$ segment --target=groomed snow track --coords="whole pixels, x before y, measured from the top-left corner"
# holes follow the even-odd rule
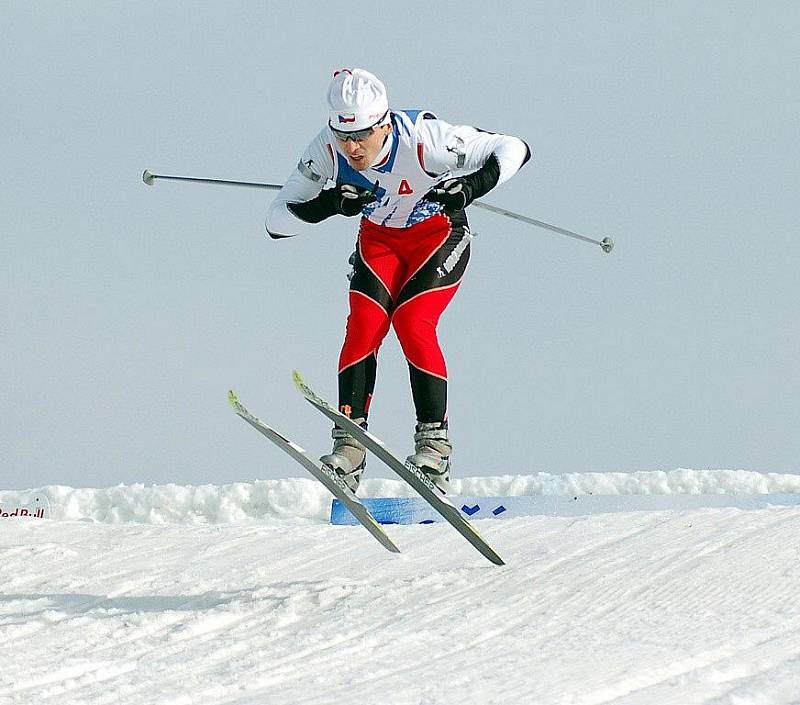
[[[520,702],[541,705],[763,705],[800,703],[800,507],[747,511],[735,509],[625,513],[568,518],[538,517],[479,522],[479,528],[509,563],[505,567],[491,566],[446,525],[387,527],[404,554],[388,554],[359,527],[334,527],[309,521],[238,525],[104,523],[88,520],[4,520],[0,537],[0,704],[93,705],[120,703],[186,705],[352,704],[423,705]]]

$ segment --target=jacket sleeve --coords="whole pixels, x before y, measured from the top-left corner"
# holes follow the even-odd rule
[[[287,208],[287,204],[306,202],[316,197],[329,180],[334,178],[333,156],[326,138],[327,128],[319,133],[307,148],[299,161],[296,169],[292,171],[268,208],[265,224],[268,235],[274,239],[282,239],[305,233],[310,229],[310,224],[298,218]]]
[[[465,125],[452,125],[440,119],[421,120],[418,129],[418,136],[423,145],[426,169],[442,175],[462,176],[480,169],[493,153],[498,160],[499,170],[498,185],[510,179],[531,157],[531,151],[527,143],[517,137],[484,131],[474,127]]]

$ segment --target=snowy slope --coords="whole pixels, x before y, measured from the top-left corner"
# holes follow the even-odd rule
[[[800,701],[800,508],[772,508],[749,511],[730,509],[610,514],[575,518],[539,517],[480,522],[479,528],[509,563],[500,569],[487,563],[447,525],[388,527],[404,554],[389,555],[361,527],[332,527],[312,518],[198,524],[193,513],[174,523],[135,523],[117,519],[4,520],[0,527],[0,703],[227,705],[358,703],[409,705],[456,703],[535,703],[540,705],[663,704],[789,705]]]

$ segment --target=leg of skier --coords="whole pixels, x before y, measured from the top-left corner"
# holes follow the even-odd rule
[[[409,365],[411,386],[417,417],[414,453],[407,460],[422,470],[444,494],[448,489],[452,445],[449,439],[447,420],[447,373],[445,360],[439,344],[436,331],[440,316],[457,292],[468,264],[470,251],[470,236],[465,214],[460,212],[449,217],[441,216],[431,220],[435,228],[427,239],[427,251],[418,252],[411,274],[399,293],[392,317],[392,321]]]
[[[340,355],[338,378],[340,411],[365,428],[376,377],[378,350],[389,329],[392,300],[391,291],[396,290],[404,272],[402,263],[387,243],[364,235],[364,221],[360,232],[349,296],[350,308],[343,347]],[[332,432],[334,443],[331,453],[321,457],[321,462],[333,468],[345,481],[352,491],[356,492],[366,461],[364,446],[340,428],[335,427]]]

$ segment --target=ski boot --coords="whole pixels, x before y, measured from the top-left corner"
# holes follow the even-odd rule
[[[415,445],[415,453],[407,458],[407,462],[413,465],[426,475],[442,494],[447,494],[449,487],[450,456],[453,444],[449,443],[447,421],[442,422],[422,423],[417,424],[414,437]]]
[[[355,493],[359,485],[362,473],[366,463],[366,449],[361,443],[339,427],[334,427],[331,434],[334,441],[332,452],[321,457],[320,462],[334,470],[352,492]],[[354,419],[354,421],[366,429],[368,424],[364,418]]]

